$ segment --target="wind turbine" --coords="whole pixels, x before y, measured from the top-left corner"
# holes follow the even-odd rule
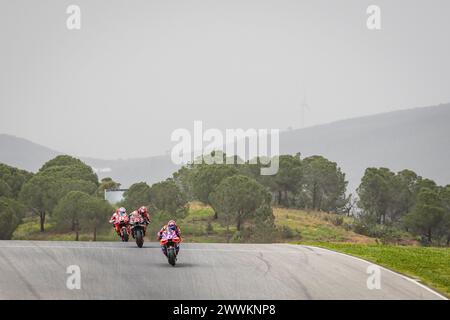
[[[301,128],[304,128],[305,126],[305,114],[307,110],[309,111],[310,109],[306,99],[306,94],[305,94],[302,101],[300,105],[301,111]]]

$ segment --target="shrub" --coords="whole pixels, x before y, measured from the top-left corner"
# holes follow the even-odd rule
[[[395,227],[377,224],[378,223],[372,223],[359,219],[353,225],[353,231],[360,234],[371,237],[380,239],[381,244],[391,244],[395,243],[396,244],[403,242],[405,238],[408,238],[409,234]]]
[[[208,221],[208,222],[206,230],[207,234],[213,234],[214,232],[214,228],[211,222],[212,221]]]
[[[278,228],[278,232],[279,232],[281,238],[286,239],[291,239],[295,237],[294,231],[290,228],[286,226],[282,226]]]
[[[344,222],[344,217],[339,215],[333,215],[330,217],[330,221],[333,225],[337,226],[341,226]]]
[[[235,231],[230,240],[230,242],[234,243],[238,243],[242,242],[242,237],[243,239],[241,232],[242,231]]]

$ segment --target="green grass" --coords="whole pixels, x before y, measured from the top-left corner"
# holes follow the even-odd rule
[[[40,229],[39,218],[36,216],[32,216],[30,217],[24,218],[22,222],[17,228],[14,232],[12,238],[14,240],[39,240],[37,239],[33,239],[34,235],[36,238],[40,234]],[[52,224],[48,218],[44,226],[46,230],[54,228],[53,223]]]
[[[182,230],[183,236],[186,242],[202,243],[221,243],[226,242],[229,236],[225,227],[218,222],[214,220],[214,211],[209,207],[196,202],[191,204],[188,214],[184,219],[178,219],[178,224]],[[237,229],[233,226],[230,226],[230,233],[234,233]],[[209,223],[211,227],[208,229]]]
[[[337,215],[323,212],[307,212],[303,210],[280,208],[274,208],[273,211],[275,218],[275,224],[280,227],[283,226],[290,229],[293,233],[292,241],[298,240],[299,241],[337,242],[373,243],[375,243],[375,240],[371,238],[357,234],[345,228],[345,225],[353,222],[352,218],[345,217],[342,225],[335,225],[333,222]]]
[[[40,229],[39,218],[36,216],[32,216],[23,219],[23,221],[13,233],[12,240],[37,240],[60,241],[75,241],[75,232],[60,232],[56,230],[55,225],[51,219],[51,217],[48,217],[44,226],[46,231],[41,234]],[[97,241],[115,241],[118,239],[114,229],[108,229],[99,231],[97,234]],[[79,241],[91,241],[93,238],[93,234],[80,232],[79,237]]]
[[[442,293],[450,298],[450,248],[423,247],[413,246],[375,245],[370,245],[343,243],[310,243],[306,242],[300,244],[308,244],[333,250],[362,258],[413,278]]]
[[[332,222],[336,215],[324,213],[312,212],[308,212],[294,209],[274,208],[275,224],[279,227],[285,229],[278,238],[273,239],[273,242],[300,241],[340,241],[364,243],[375,243],[375,240],[355,233],[346,229],[344,225],[336,225]],[[178,219],[178,223],[182,230],[184,237],[187,242],[227,242],[230,237],[236,230],[235,226],[231,225],[228,232],[225,226],[214,220],[214,211],[209,207],[197,202],[192,202],[187,217],[182,219]],[[344,218],[344,223],[352,223],[352,218]]]

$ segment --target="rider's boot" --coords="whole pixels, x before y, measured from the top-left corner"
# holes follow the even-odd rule
[[[165,246],[161,246],[162,251],[165,256],[168,257],[167,252],[167,248]]]

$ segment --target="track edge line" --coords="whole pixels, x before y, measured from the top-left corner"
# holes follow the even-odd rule
[[[326,248],[308,245],[299,245],[301,246],[330,251],[335,253],[349,257],[369,264],[374,264],[386,271],[387,271],[403,278],[413,283],[434,294],[443,300],[449,300],[447,297],[442,294],[418,281],[398,272],[370,261],[364,259],[359,257],[344,253],[334,250]]]

